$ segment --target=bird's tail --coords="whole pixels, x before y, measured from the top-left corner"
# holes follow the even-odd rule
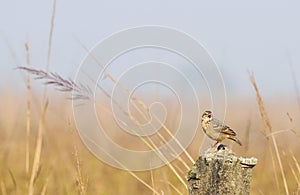
[[[228,138],[234,141],[240,145],[241,147],[242,145],[242,144],[240,140],[238,138],[234,137],[232,137]]]

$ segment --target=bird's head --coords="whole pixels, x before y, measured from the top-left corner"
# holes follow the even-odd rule
[[[210,110],[206,110],[202,115],[202,121],[207,122],[212,120],[212,112]]]

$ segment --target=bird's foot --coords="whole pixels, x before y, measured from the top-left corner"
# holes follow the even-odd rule
[[[227,146],[226,145],[219,143],[221,142],[216,142],[212,147],[212,149],[211,147],[212,151],[217,152],[223,150],[225,150]]]
[[[218,145],[217,149],[218,151],[222,150],[226,150],[224,149],[228,146],[221,144],[219,145]]]

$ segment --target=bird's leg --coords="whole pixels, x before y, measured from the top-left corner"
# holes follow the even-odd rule
[[[219,146],[217,145],[221,142],[217,141],[213,146],[213,148]]]
[[[214,152],[219,151],[217,149],[220,142],[218,140],[212,147],[213,151],[216,151]]]

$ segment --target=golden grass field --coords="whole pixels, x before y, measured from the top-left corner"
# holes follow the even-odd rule
[[[168,165],[151,171],[132,173],[114,168],[102,162],[92,155],[80,140],[74,125],[71,106],[71,102],[58,92],[50,90],[49,94],[56,94],[48,96],[48,106],[43,114],[40,107],[42,99],[34,93],[30,93],[30,103],[28,108],[26,94],[7,92],[1,98],[0,128],[1,152],[0,161],[1,165],[0,184],[1,194],[27,194],[31,189],[33,194],[160,194],[187,194],[187,190]],[[255,90],[253,89],[253,99],[244,100],[239,102],[228,102],[226,122],[236,130],[244,145],[241,147],[231,142],[224,142],[230,145],[238,156],[258,157],[258,164],[253,170],[253,175],[251,189],[251,194],[300,194],[300,143],[299,120],[300,112],[295,98],[278,97],[276,101],[265,101],[263,105],[259,105],[255,98]],[[171,163],[180,177],[187,183],[185,178],[188,170],[183,161],[191,168],[193,164],[183,153],[180,160],[176,160]],[[195,161],[198,157],[199,149],[204,135],[200,127],[194,140],[187,150]],[[41,139],[40,154],[37,162],[35,157],[38,146],[37,141]],[[270,119],[262,118],[260,112],[262,106]],[[131,145],[127,140],[120,137],[118,141],[127,146]],[[273,133],[269,132],[267,125],[271,125]],[[143,143],[137,143],[134,147],[143,145]],[[38,136],[42,127],[42,137]],[[30,131],[27,137],[28,127]],[[29,150],[25,149],[28,144]],[[31,113],[27,112],[29,107]],[[40,121],[44,116],[44,120]]]
[[[191,144],[180,157],[163,167],[154,170],[141,172],[131,172],[114,168],[102,162],[92,155],[81,141],[77,133],[73,119],[71,101],[67,99],[65,95],[48,87],[48,91],[42,93],[31,86],[34,82],[43,85],[38,81],[28,80],[29,76],[23,72],[25,77],[23,91],[14,90],[15,86],[11,85],[9,89],[4,89],[0,98],[0,162],[1,166],[0,173],[0,191],[2,195],[11,194],[114,194],[188,194],[186,177],[189,169],[198,158],[200,149],[204,139],[204,134],[200,128]],[[230,142],[226,142],[238,156],[253,157],[258,158],[258,164],[254,167],[251,188],[251,194],[300,194],[300,108],[297,102],[297,98],[292,95],[285,95],[281,94],[271,99],[264,99],[264,92],[259,90],[260,83],[256,83],[250,76],[249,85],[253,85],[253,96],[238,100],[228,100],[225,122],[237,131],[239,137],[243,143],[242,147]],[[130,138],[126,139],[118,135],[113,135],[120,145],[135,149],[139,148],[148,149],[143,142],[133,142]],[[56,1],[54,0],[50,29],[46,71],[50,64],[52,37],[54,26]],[[176,114],[172,113],[171,121],[166,124],[167,128],[172,129],[177,118]],[[30,63],[29,46],[26,42],[26,59],[28,66]],[[204,141],[208,143],[200,151],[207,149],[213,141]],[[166,133],[162,133],[166,140],[170,139]],[[115,132],[114,126],[110,126],[111,132]]]

